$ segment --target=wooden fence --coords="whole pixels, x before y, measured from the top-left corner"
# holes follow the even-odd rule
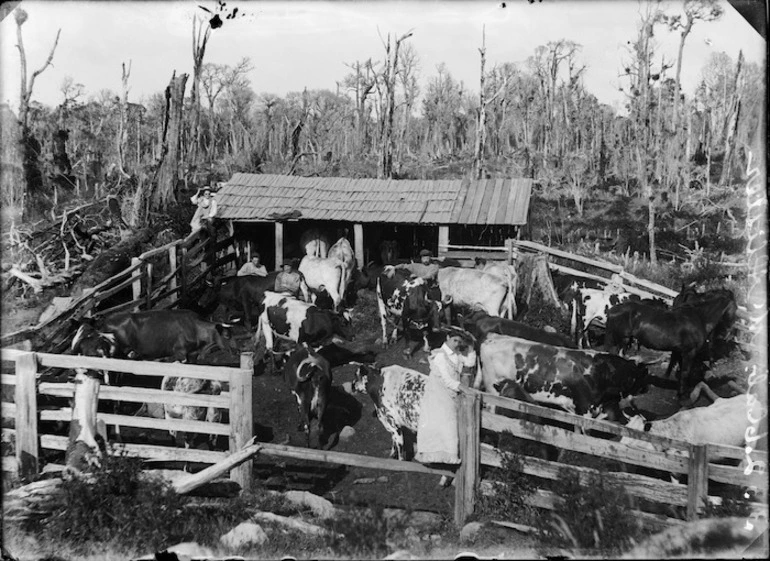
[[[212,244],[208,238],[197,232],[182,240],[176,240],[159,248],[148,251],[133,259],[131,266],[87,291],[74,301],[62,312],[39,325],[8,334],[0,338],[0,347],[9,347],[29,340],[33,349],[54,352],[63,350],[72,333],[74,323],[86,316],[99,316],[120,311],[173,307],[176,303],[178,296],[196,288],[210,275],[225,273],[234,269],[238,258],[232,236]],[[116,295],[130,289],[132,296],[128,301],[106,308],[104,302]]]
[[[759,488],[761,502],[752,506],[767,517],[767,481],[763,473],[745,474],[743,468],[712,463],[709,458],[744,459],[744,449],[717,445],[694,445],[628,428],[462,387],[458,399],[458,423],[461,463],[457,472],[427,467],[421,464],[354,454],[261,443],[261,455],[375,469],[456,477],[454,521],[461,526],[475,510],[479,492],[491,492],[490,468],[503,467],[503,453],[481,437],[506,432],[523,439],[622,464],[688,476],[686,485],[635,473],[603,472],[604,481],[622,486],[631,498],[666,507],[682,507],[690,520],[698,517],[706,501],[720,503],[718,488]],[[147,389],[102,386],[99,398],[144,403],[167,403],[228,408],[230,424],[146,418],[99,413],[99,418],[110,425],[194,432],[229,436],[229,452],[234,452],[251,439],[253,429],[251,400],[253,367],[251,354],[242,355],[241,368],[225,368],[26,352],[3,349],[2,360],[15,362],[15,375],[2,375],[2,385],[15,387],[14,403],[3,403],[2,417],[14,419],[14,429],[3,429],[4,440],[12,436],[20,472],[25,476],[37,472],[40,448],[66,450],[68,437],[39,433],[39,421],[69,421],[72,413],[69,408],[38,411],[38,395],[70,397],[74,394],[73,384],[36,381],[41,367],[102,369],[151,376],[172,375],[217,380],[226,384],[228,389],[219,396],[188,395]],[[585,485],[598,469],[542,459],[531,455],[520,455],[522,472],[545,482],[562,479],[566,472],[576,473]],[[226,452],[183,449],[153,445],[126,444],[128,454],[149,459],[214,463],[226,457]],[[534,507],[559,510],[561,499],[551,491],[541,489],[527,499]],[[653,525],[677,524],[682,521],[640,508],[634,515]],[[248,462],[230,473],[245,490],[252,485],[252,464]],[[633,444],[606,439],[608,435],[633,438],[654,445],[652,451]],[[752,451],[752,461],[759,467],[767,462],[767,452]],[[500,414],[503,408],[519,418]]]
[[[225,423],[144,417],[99,413],[98,417],[108,425],[228,436],[230,453],[237,451],[253,438],[252,380],[253,374],[253,353],[242,353],[240,368],[221,367],[111,359],[92,357],[29,352],[2,348],[2,361],[14,363],[14,374],[2,374],[3,397],[2,412],[5,427],[9,420],[13,420],[14,429],[2,428],[4,442],[13,442],[19,475],[24,477],[37,473],[41,449],[66,450],[69,442],[68,436],[40,432],[40,422],[47,421],[69,422],[72,417],[72,408],[38,409],[39,396],[73,398],[75,389],[73,383],[40,382],[40,371],[46,368],[81,368],[131,373],[144,376],[156,377],[171,376],[213,380],[223,383],[223,392],[219,395],[200,395],[122,386],[117,387],[102,385],[98,399],[138,403],[215,407],[229,411],[229,421]],[[154,460],[215,463],[226,457],[228,452],[187,449],[156,445],[125,444],[126,454]],[[253,464],[249,461],[231,471],[231,477],[245,489],[251,488]],[[5,391],[5,387],[14,387],[13,402],[9,401],[10,393]]]

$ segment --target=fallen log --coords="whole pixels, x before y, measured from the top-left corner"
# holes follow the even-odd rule
[[[221,476],[249,459],[260,451],[262,447],[255,443],[254,437],[245,447],[217,463],[212,465],[198,473],[190,475],[183,480],[177,481],[172,484],[175,491],[179,494],[185,494]]]

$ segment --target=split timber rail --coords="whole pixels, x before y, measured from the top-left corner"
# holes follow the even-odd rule
[[[237,255],[233,236],[214,242],[198,231],[182,239],[148,251],[132,259],[131,266],[87,291],[64,310],[38,325],[8,334],[0,338],[0,347],[22,346],[29,350],[59,352],[64,349],[73,331],[73,323],[87,316],[101,316],[120,311],[174,307],[180,295],[196,288],[210,275],[219,274],[235,267]],[[107,308],[106,300],[131,290],[131,299]]]

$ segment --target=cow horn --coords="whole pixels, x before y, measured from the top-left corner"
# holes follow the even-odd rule
[[[71,351],[75,351],[80,342],[84,337],[84,333],[86,329],[86,325],[81,325],[78,329],[72,341],[71,346]]]
[[[305,381],[309,379],[312,374],[312,369],[308,374],[304,376],[301,373],[303,366],[310,365],[311,367],[320,366],[320,361],[315,357],[311,355],[301,361],[300,362],[297,367],[297,376],[300,381]]]
[[[452,296],[447,294],[448,295],[443,296],[442,299],[442,303],[446,305],[451,305],[453,301],[453,297]]]

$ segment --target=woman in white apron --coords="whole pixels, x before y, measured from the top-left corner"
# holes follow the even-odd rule
[[[476,363],[476,352],[471,348],[467,354],[462,354],[465,338],[461,333],[450,332],[444,344],[429,357],[430,373],[422,401],[418,426],[415,460],[422,463],[434,463],[456,465],[460,463],[457,412],[457,395],[461,384],[460,379],[464,367],[473,367]],[[448,479],[442,477],[442,485],[448,484]]]

